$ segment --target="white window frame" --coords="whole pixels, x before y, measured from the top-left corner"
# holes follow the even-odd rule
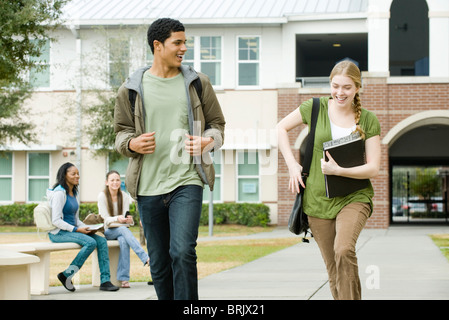
[[[130,75],[131,67],[131,43],[130,39],[123,39],[111,37],[107,39],[107,77],[106,82],[108,87],[112,89],[111,80],[111,63],[113,63],[116,61],[111,60],[111,41],[120,41],[127,42],[128,44],[128,68],[127,73],[128,71],[128,77]]]
[[[49,58],[47,62],[46,63],[40,62],[35,63],[40,66],[43,65],[48,65],[48,86],[34,86],[34,85],[31,80],[31,71],[32,70],[28,71],[28,79],[33,91],[46,91],[50,89],[51,89],[52,84],[51,77],[52,54],[51,53],[52,45],[52,41],[48,40],[47,39],[48,45],[48,52]],[[39,71],[40,74],[43,71]],[[36,57],[34,58],[38,58],[40,57]],[[31,58],[32,57],[28,58],[31,59]]]
[[[14,165],[15,154],[14,152],[10,152],[11,154],[11,175],[0,175],[1,180],[2,179],[6,179],[10,178],[11,180],[11,199],[9,200],[2,200],[0,201],[0,205],[3,205],[10,204],[14,203],[14,169],[15,163]]]
[[[236,87],[239,89],[248,89],[252,90],[257,89],[261,89],[262,74],[261,69],[262,71],[261,63],[262,43],[262,39],[261,35],[237,35],[236,38]],[[258,56],[258,60],[240,60],[239,51],[240,51],[239,42],[240,38],[259,38]],[[258,73],[258,84],[254,85],[240,85],[239,79],[240,77],[240,64],[245,64],[257,63],[259,72]]]
[[[220,84],[218,85],[211,83],[214,89],[219,89],[223,88],[224,75],[223,74],[223,68],[224,40],[222,35],[189,35],[186,39],[193,43],[194,53],[193,60],[189,59],[190,60],[184,60],[184,62],[193,63],[193,67],[196,71],[205,73],[201,69],[202,62],[213,62],[220,63],[220,76],[219,80]],[[221,44],[221,59],[213,60],[201,60],[201,37],[219,37]],[[149,45],[147,50],[150,50]],[[149,62],[147,59],[147,63]]]
[[[199,66],[195,65],[195,69],[200,71],[204,73],[201,67],[202,63],[208,62],[219,63],[220,65],[220,73],[219,84],[212,84],[214,88],[222,88],[223,86],[223,49],[224,45],[223,40],[223,36],[219,35],[203,35],[201,36],[196,36],[195,39],[195,48],[200,48],[197,50],[195,50],[195,61],[198,61],[198,65]],[[201,39],[202,37],[206,37],[210,38],[215,37],[219,37],[220,39],[220,47],[221,45],[220,52],[220,59],[212,60],[202,60],[201,57]]]
[[[38,202],[43,199],[34,201],[29,198],[30,194],[29,185],[30,180],[39,179],[48,179],[48,188],[50,188],[51,183],[50,178],[52,170],[52,166],[51,153],[49,152],[45,152],[37,151],[35,152],[27,152],[26,159],[27,166],[26,171],[26,203],[34,203]],[[35,154],[37,153],[48,154],[49,156],[49,171],[48,176],[31,176],[29,175],[30,165],[30,159],[29,155],[31,154]]]
[[[236,150],[235,155],[235,160],[236,158],[235,165],[236,187],[235,202],[240,203],[261,203],[262,196],[261,191],[261,166],[259,154],[258,150]],[[239,161],[239,153],[254,153],[257,155],[258,159],[258,175],[239,175],[239,169],[238,171]],[[246,179],[258,179],[258,200],[256,201],[245,201],[239,200],[239,180],[242,179]]]

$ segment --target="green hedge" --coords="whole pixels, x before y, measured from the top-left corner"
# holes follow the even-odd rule
[[[268,206],[264,204],[246,203],[220,203],[213,205],[214,224],[238,224],[248,226],[267,226],[270,221],[269,216],[270,211]],[[209,204],[203,204],[200,222],[201,225],[208,225],[209,217]]]
[[[239,224],[249,226],[266,226],[270,222],[269,215],[269,207],[263,204],[245,203],[221,203],[219,204],[214,204],[214,224]],[[0,225],[30,226],[34,225],[33,214],[33,210],[37,204],[13,204],[0,206]],[[80,219],[82,220],[90,213],[98,213],[97,203],[82,203],[80,207]],[[208,204],[203,204],[200,225],[208,225],[209,218],[208,209]],[[135,205],[131,203],[130,212],[133,216],[135,221],[139,221],[139,215],[136,211]]]

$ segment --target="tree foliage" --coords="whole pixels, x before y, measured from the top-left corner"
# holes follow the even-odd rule
[[[59,18],[62,14],[62,9],[67,0],[34,0],[12,1],[0,0],[0,7],[0,123],[0,146],[12,141],[29,142],[34,141],[33,125],[22,118],[26,112],[23,107],[24,101],[29,97],[31,90],[26,74],[33,68],[39,69],[40,63],[39,59],[30,59],[30,57],[37,57],[41,55],[43,45],[49,40],[55,40],[50,37],[50,32],[59,26]]]

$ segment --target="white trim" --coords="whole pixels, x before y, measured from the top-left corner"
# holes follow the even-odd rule
[[[245,17],[245,18],[189,18],[186,19],[182,18],[178,19],[186,26],[199,25],[233,25],[237,24],[248,25],[257,25],[274,24],[276,25],[285,24],[289,21],[286,17],[266,18],[249,18]],[[149,25],[157,19],[155,17],[151,19],[79,19],[67,20],[64,25],[68,27],[75,25],[82,27],[101,26],[105,26],[109,25],[113,26],[122,25]]]
[[[29,151],[44,152],[59,151],[63,150],[63,147],[59,145],[32,145],[30,146],[22,144],[13,144],[15,145],[5,146],[0,146],[0,150],[3,151],[9,151],[13,152],[16,151]]]
[[[240,150],[238,151],[245,150],[253,151],[262,150],[270,150],[274,147],[269,144],[257,143],[259,144],[241,144],[227,143],[225,142],[223,146],[219,149],[224,150]]]
[[[449,83],[449,78],[447,77],[440,77],[418,76],[412,76],[406,77],[408,76],[400,77],[402,76],[399,76],[395,77],[388,77],[387,80],[387,84],[421,84],[442,83]]]
[[[328,21],[333,20],[345,20],[364,19],[368,19],[368,12],[355,12],[353,13],[328,13],[318,14],[320,13],[310,14],[299,15],[291,14],[285,14],[288,21],[286,22],[309,21],[320,21],[324,20]],[[378,17],[381,13],[376,13],[375,16]],[[370,14],[373,15],[373,13]]]

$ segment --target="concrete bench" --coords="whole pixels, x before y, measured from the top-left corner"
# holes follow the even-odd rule
[[[49,294],[50,255],[53,252],[67,250],[80,250],[81,246],[75,243],[63,243],[41,242],[33,242],[32,243],[0,244],[0,250],[8,250],[13,252],[29,254],[38,257],[40,261],[30,266],[31,294],[36,295]],[[117,279],[117,269],[120,250],[118,240],[108,240],[110,267],[111,282],[119,287],[120,283]],[[97,249],[91,254],[92,260],[92,286],[100,286],[100,276],[97,252]]]
[[[30,300],[30,265],[39,263],[40,259],[33,255],[23,254],[23,253],[0,249],[0,300]]]

